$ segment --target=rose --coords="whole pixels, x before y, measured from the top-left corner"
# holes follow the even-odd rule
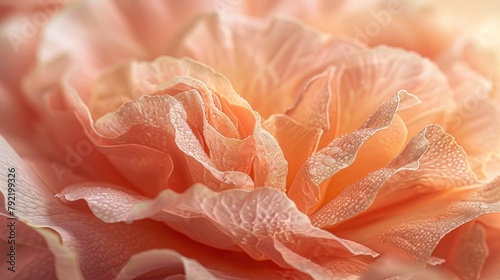
[[[498,174],[498,89],[500,57],[498,50],[500,34],[495,28],[494,13],[496,4],[488,1],[471,5],[451,5],[447,7],[460,13],[466,18],[475,16],[469,11],[481,9],[491,17],[480,17],[463,22],[453,19],[434,16],[436,11],[427,6],[417,8],[410,2],[386,1],[374,1],[372,9],[358,9],[355,3],[325,6],[326,1],[315,1],[307,5],[291,5],[286,1],[280,1],[274,5],[266,5],[263,0],[259,5],[253,4],[243,8],[248,13],[260,17],[275,13],[283,13],[299,17],[308,23],[322,30],[336,34],[343,33],[358,39],[363,37],[365,43],[375,46],[381,43],[416,51],[435,60],[446,75],[454,92],[457,107],[447,116],[445,123],[441,122],[467,152],[469,163],[479,178],[485,180],[490,180]],[[488,215],[473,222],[465,224],[445,237],[434,253],[447,260],[442,266],[462,277],[474,278],[481,276],[487,278],[497,274],[493,265],[498,259],[498,247],[494,238],[498,233],[498,215]],[[375,34],[368,34],[370,25],[375,20],[384,27]],[[474,263],[467,261],[461,256],[472,256],[471,249],[475,247]],[[399,13],[391,12],[399,5],[404,7]],[[457,31],[467,29],[469,34],[462,36]],[[366,31],[360,35],[359,28],[364,26]],[[450,251],[451,244],[455,244],[456,251]],[[458,23],[459,28],[452,27]],[[332,12],[339,16],[331,16]],[[476,25],[475,29],[469,27]]]
[[[494,216],[476,219],[478,215],[498,210],[498,182],[480,183],[467,163],[465,151],[438,125],[451,126],[450,116],[459,116],[463,121],[454,131],[469,130],[480,116],[466,115],[460,106],[468,92],[462,83],[447,82],[459,68],[439,68],[428,60],[408,52],[385,47],[366,48],[354,40],[338,39],[313,31],[291,20],[275,19],[268,22],[222,13],[223,19],[209,15],[190,21],[204,6],[190,3],[159,2],[158,7],[136,1],[89,1],[78,4],[56,17],[45,29],[45,40],[39,47],[39,65],[24,80],[24,92],[38,111],[37,125],[56,133],[31,135],[31,139],[42,140],[39,151],[18,148],[23,160],[4,142],[2,146],[2,165],[15,165],[21,178],[17,196],[21,229],[35,237],[32,242],[20,241],[20,248],[38,261],[19,265],[25,275],[40,266],[60,278],[130,278],[153,273],[164,276],[181,273],[190,278],[212,277],[275,278],[287,277],[324,279],[352,276],[380,277],[381,268],[386,275],[444,273],[442,267],[421,271],[426,263],[437,265],[443,260],[431,256],[436,246],[460,245],[446,256],[438,249],[433,253],[451,263],[452,273],[474,277],[480,273],[482,261],[465,266],[457,256],[484,243],[498,253],[491,237],[495,232]],[[472,144],[463,147],[479,159],[496,146],[480,150]],[[482,85],[482,78],[469,70],[464,85]],[[152,27],[159,25],[172,27],[160,38]],[[490,255],[484,273],[493,273],[495,253]],[[478,127],[476,132],[456,141],[474,141],[484,127]],[[151,9],[157,16],[140,17],[135,11]],[[87,21],[96,11],[114,17],[97,16],[101,21]],[[82,141],[92,141],[93,147],[87,152]],[[478,260],[485,260],[485,250],[478,250]],[[188,56],[196,60],[169,57],[164,55]],[[124,32],[110,33],[116,27],[125,28]],[[31,163],[35,174],[22,161]],[[72,202],[83,198],[87,204]],[[495,115],[495,106],[486,108]]]

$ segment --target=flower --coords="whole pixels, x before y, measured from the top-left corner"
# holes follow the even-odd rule
[[[307,1],[166,1],[86,0],[73,3],[46,3],[61,10],[47,16],[47,24],[33,29],[33,35],[13,41],[11,30],[29,28],[28,18],[47,6],[27,9],[21,16],[13,6],[2,14],[1,48],[19,49],[3,64],[0,91],[5,107],[0,144],[3,181],[13,184],[1,189],[5,203],[4,216],[19,218],[14,225],[19,233],[8,268],[10,277],[74,279],[131,279],[184,276],[189,279],[325,279],[441,278],[488,279],[498,274],[500,198],[499,159],[500,125],[498,106],[498,52],[488,52],[472,38],[462,36],[454,26],[439,19],[429,7],[395,1]],[[17,237],[6,231],[1,243],[6,245]]]

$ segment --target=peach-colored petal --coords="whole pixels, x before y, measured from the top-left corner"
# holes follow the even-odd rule
[[[394,205],[384,209],[377,208],[377,200],[375,201],[373,210],[368,214],[359,216],[345,223],[332,231],[341,236],[348,236],[353,240],[375,249],[383,255],[393,256],[398,259],[412,261],[422,264],[428,262],[432,252],[444,236],[457,227],[472,220],[481,215],[500,211],[499,179],[491,183],[484,185],[475,185],[468,188],[463,188],[447,191],[422,192],[416,188],[411,192],[395,192],[391,199]],[[360,232],[356,225],[362,223],[364,231]],[[398,196],[400,201],[398,205],[395,204]]]
[[[70,85],[78,90],[78,94],[88,105],[95,121],[105,114],[116,110],[126,102],[137,99],[142,96],[164,94],[164,90],[169,90],[172,96],[190,89],[196,89],[200,92],[204,105],[208,122],[217,127],[222,134],[228,137],[235,137],[239,133],[241,137],[247,136],[243,131],[253,128],[253,122],[246,120],[247,116],[231,110],[234,105],[250,110],[249,104],[236,93],[227,79],[223,76],[206,66],[188,59],[176,59],[166,56],[158,58],[151,62],[131,62],[117,66],[101,76],[96,84],[90,90],[76,78],[83,74],[76,70],[69,78]],[[224,105],[230,106],[227,109]]]
[[[256,141],[256,157],[254,163],[254,172],[253,176],[256,186],[270,187],[275,188],[284,192],[286,189],[286,184],[288,169],[288,164],[280,147],[279,144],[275,138],[258,124],[254,132]]]
[[[365,141],[358,151],[354,162],[347,168],[342,169],[328,180],[326,190],[323,201],[326,202],[334,198],[348,186],[364,178],[368,174],[385,166],[399,154],[403,150],[408,138],[408,132],[405,124],[399,115],[394,115],[392,122],[388,128],[379,131]]]
[[[423,264],[429,262],[431,254],[442,238],[452,230],[483,214],[500,211],[500,198],[498,180],[483,186],[479,185],[473,173],[468,167],[464,151],[439,126],[431,125],[423,132],[425,138],[420,137],[422,141],[412,141],[406,152],[415,152],[411,170],[404,170],[397,173],[384,183],[378,192],[372,205],[362,213],[360,213],[371,201],[380,186],[380,182],[371,185],[372,181],[377,182],[376,178],[368,178],[372,175],[381,175],[376,172],[368,176],[364,185],[366,189],[354,189],[362,185],[353,184],[353,197],[347,191],[345,198],[354,202],[345,206],[346,210],[339,208],[339,214],[350,219],[331,227],[330,231],[338,235],[371,247],[381,253],[382,257],[387,256],[403,262],[408,261]],[[313,215],[312,220],[318,222],[327,221],[336,222],[336,212],[325,213],[317,216]],[[415,181],[416,175],[420,173],[419,179]],[[383,169],[378,172],[384,173]],[[356,216],[351,215],[358,212]]]
[[[456,110],[448,116],[447,124],[447,131],[455,137],[457,141],[467,152],[469,156],[475,156],[488,155],[489,153],[496,152],[500,146],[500,110],[497,103],[489,98],[491,88],[491,84],[483,77],[468,67],[458,63],[451,66],[446,73],[453,91],[458,105]]]
[[[69,200],[85,199],[89,206],[97,217],[109,220],[111,212],[114,218],[119,217],[125,222],[148,217],[164,222],[176,230],[193,239],[216,248],[231,250],[242,250],[255,259],[260,260],[270,259],[281,265],[278,255],[289,255],[289,250],[294,251],[293,255],[314,259],[319,254],[310,248],[321,247],[328,252],[334,252],[338,256],[344,258],[355,255],[365,255],[376,256],[376,253],[367,248],[353,242],[336,238],[335,236],[312,226],[307,216],[297,210],[293,202],[286,198],[282,192],[274,189],[264,188],[256,189],[250,192],[239,190],[229,190],[217,193],[202,185],[195,185],[182,194],[177,194],[169,190],[163,191],[155,200],[143,201],[127,195],[115,188],[101,188],[95,193],[95,187],[81,186],[75,186],[64,191],[61,196]],[[272,240],[286,246],[286,251],[274,246],[268,246]],[[123,205],[119,207],[110,207],[106,201]],[[197,230],[193,230],[194,225]]]
[[[168,243],[168,234],[166,229],[163,225],[150,221],[142,221],[129,225],[121,223],[117,224],[106,224],[92,216],[65,206],[47,190],[45,185],[39,179],[14,152],[2,138],[0,145],[1,154],[0,163],[4,171],[0,175],[5,182],[7,175],[7,168],[16,167],[16,215],[19,219],[35,228],[45,239],[50,250],[54,253],[56,274],[59,279],[109,279],[114,277],[129,257],[133,254],[153,248],[164,248]],[[7,197],[6,189],[2,188],[3,197]],[[88,234],[89,227],[93,230],[93,235]],[[103,251],[103,245],[108,249]]]
[[[426,56],[435,57],[439,55],[448,48],[457,39],[460,29],[448,19],[444,17],[428,3],[423,3],[416,1],[381,1],[377,0],[365,1],[337,1],[333,2],[328,0],[296,1],[273,1],[273,2],[257,0],[258,1],[245,1],[245,5],[241,7],[243,13],[258,17],[268,17],[278,14],[290,15],[301,20],[308,24],[326,33],[347,35],[371,46],[386,45],[414,51]]]
[[[360,129],[350,134],[337,138],[326,147],[311,156],[302,167],[299,171],[288,193],[289,197],[294,200],[300,210],[307,213],[311,208],[319,202],[320,194],[326,192],[321,187],[322,183],[340,170],[345,168],[353,162],[357,152],[365,141],[378,131],[389,127],[395,114],[400,106],[404,108],[418,103],[418,99],[413,95],[409,94],[405,91],[401,91],[383,104],[370,116],[367,119]]]
[[[418,169],[413,171],[403,171],[391,177],[387,183],[388,189],[393,191],[399,189],[409,189],[418,186],[433,189],[450,189],[477,183],[477,178],[470,168],[465,151],[457,143],[451,135],[446,133],[440,126],[430,126],[426,128],[426,137],[429,142],[429,149],[420,160]]]
[[[500,211],[500,206],[498,190],[498,181],[477,189],[468,196],[460,200],[453,202],[437,211],[434,207],[431,212],[426,215],[432,214],[433,218],[422,218],[418,220],[401,224],[382,231],[378,236],[378,242],[389,248],[393,248],[399,251],[403,251],[411,257],[420,261],[427,259],[441,238],[447,233],[458,226],[477,217],[482,214]],[[421,218],[425,212],[421,210]],[[456,194],[449,194],[449,196],[456,196]],[[433,203],[429,205],[437,206]]]
[[[316,151],[318,143],[322,133],[321,129],[313,127],[309,127],[302,125],[286,115],[280,114],[274,114],[267,119],[263,124],[263,127],[273,135],[277,140],[286,160],[288,164],[287,182],[285,186],[289,187],[292,183],[297,173],[300,168],[312,154]]]
[[[337,253],[328,250],[327,241],[321,240],[326,244],[306,244],[310,248],[314,248],[311,252],[316,253],[305,257],[298,253],[281,242],[268,236],[261,239],[258,245],[261,249],[269,252],[271,259],[283,267],[291,267],[299,271],[308,275],[313,279],[330,279],[339,280],[357,276],[367,269],[368,263],[361,260],[353,259],[347,259],[340,257],[334,257]],[[321,255],[319,247],[324,247],[329,254],[328,256]]]
[[[217,271],[217,276],[222,278],[226,275],[233,276],[237,279],[250,275],[255,275],[256,279],[276,279],[283,270],[268,262],[255,262],[244,254],[218,250],[195,242],[173,231],[160,223],[149,220],[135,221],[131,224],[119,223],[110,224],[102,222],[84,209],[75,205],[78,210],[60,203],[39,179],[2,139],[0,149],[1,154],[0,165],[5,172],[0,172],[0,177],[6,181],[7,167],[15,166],[17,182],[16,203],[16,214],[20,222],[27,223],[43,237],[50,251],[54,256],[55,275],[60,279],[114,279],[133,255],[152,249],[170,248],[188,258],[195,259],[212,271]],[[104,207],[108,207],[108,214],[113,214],[125,199],[110,200],[105,204],[106,200],[112,198],[104,196],[97,189],[90,191],[97,196]],[[18,235],[18,241],[31,244],[41,239],[30,238],[27,231],[19,224],[23,234]],[[33,260],[30,265],[26,264],[25,268],[28,273],[31,266],[41,264]],[[3,197],[7,197],[6,189],[2,188]],[[23,255],[24,260],[29,261],[28,255]],[[92,229],[92,234],[88,235],[88,229]],[[21,269],[16,276],[23,275]],[[207,234],[202,229],[201,234]],[[48,262],[51,258],[45,258]],[[44,273],[43,269],[38,273]]]
[[[500,241],[498,238],[500,231],[498,220],[500,219],[500,215],[497,213],[489,214],[481,217],[481,222],[485,223],[484,222],[487,216],[492,217],[496,217],[495,223],[494,225],[488,224],[482,224],[486,232],[485,242],[486,242],[488,249],[488,257],[487,257],[482,270],[481,275],[484,279],[493,279],[498,276],[500,272],[500,267],[497,265],[500,261]]]
[[[188,56],[209,65],[230,79],[237,92],[243,96],[265,119],[274,113],[283,113],[295,103],[302,90],[302,88],[311,77],[319,73],[330,64],[343,62],[349,52],[362,48],[346,40],[335,39],[315,32],[294,21],[281,19],[274,19],[267,23],[240,17],[228,19],[212,16],[208,16],[199,20],[186,34],[178,47],[177,56]],[[199,47],[203,41],[204,48]]]
[[[213,8],[211,1],[191,1],[146,3],[134,1],[92,1],[81,1],[71,9],[67,9],[60,13],[48,24],[39,53],[39,62],[43,64],[48,63],[62,55],[69,55],[73,62],[89,74],[95,77],[102,70],[118,62],[135,58],[150,59],[167,52],[183,27],[187,24],[199,13]]]
[[[188,169],[194,181],[199,182],[204,182],[209,186],[215,189],[225,188],[223,184],[227,184],[247,188],[253,188],[253,181],[247,174],[235,171],[220,172],[204,150],[202,145],[189,126],[187,122],[187,114],[181,103],[171,96],[167,95],[160,96],[145,96],[136,101],[132,101],[127,103],[115,113],[107,115],[96,122],[96,129],[108,138],[115,138],[124,134],[133,126],[151,126],[159,128],[166,138],[170,138],[174,143],[161,147],[153,147],[166,152],[176,146],[186,157]],[[155,145],[159,141],[151,139],[143,138],[138,140],[143,142],[138,144]],[[164,139],[161,143],[167,143]]]
[[[426,130],[416,135],[408,144],[402,153],[395,158],[385,167],[369,174],[360,180],[348,187],[319,210],[311,216],[311,220],[314,225],[320,227],[329,226],[354,216],[367,209],[372,203],[376,195],[379,188],[390,178],[395,174],[403,170],[416,170],[419,165],[419,161],[428,149],[430,144],[426,136]]]
[[[305,125],[320,128],[324,131],[330,130],[329,106],[332,95],[331,85],[335,79],[335,84],[340,84],[340,78],[342,75],[342,70],[332,67],[330,67],[322,73],[310,79],[298,99],[295,105],[286,112],[286,114]]]
[[[220,101],[205,84],[196,79],[207,80],[209,86],[224,97],[222,85],[228,81],[219,76],[211,82],[210,75],[217,75],[207,68],[187,60],[176,60],[166,57],[156,60],[153,64],[145,63],[130,63],[101,77],[93,89],[89,104],[90,109],[94,117],[98,118],[108,112],[116,110],[126,102],[131,101],[145,95],[171,94],[178,100],[182,102],[184,108],[188,113],[188,122],[198,130],[193,133],[203,133],[204,144],[208,147],[210,158],[219,170],[231,170],[249,173],[255,155],[254,138],[250,136],[240,141],[240,132],[235,128],[240,126],[243,119],[239,120],[235,123],[221,111]],[[190,75],[190,77],[176,77],[180,74]],[[190,88],[196,89],[198,92],[188,92]]]
[[[140,144],[167,153],[173,160],[178,172],[164,172],[166,176],[174,175],[185,184],[176,188],[180,190],[195,182],[202,181],[214,188],[240,187],[251,188],[255,185],[285,189],[287,164],[276,140],[260,126],[260,118],[250,107],[247,102],[236,94],[227,79],[205,66],[188,59],[176,59],[168,57],[162,57],[153,62],[120,66],[98,82],[98,86],[90,96],[88,88],[78,80],[78,72],[71,74],[66,82],[66,92],[69,103],[76,107],[80,119],[86,131],[96,144],[110,147],[117,144]],[[131,170],[130,163],[117,160],[116,156],[112,156],[114,164],[121,170]],[[97,117],[107,111],[122,105],[117,111],[100,118],[94,125],[92,116]],[[166,183],[170,178],[163,176],[152,188],[157,190],[163,188],[157,184]],[[100,106],[88,108],[84,103],[85,99]],[[155,163],[147,158],[143,170]],[[125,175],[134,178],[141,170]],[[129,93],[120,95],[122,89]],[[114,153],[121,153],[115,146]],[[254,181],[249,177],[252,170]],[[126,81],[121,85],[116,81]],[[103,98],[111,102],[101,102]],[[141,96],[139,100],[130,100]],[[143,151],[144,155],[152,152]],[[154,96],[143,96],[147,93]]]
[[[479,223],[472,221],[456,229],[443,238],[433,254],[441,257],[445,259],[444,265],[462,279],[469,280],[481,279],[481,271],[487,258],[489,252],[486,240],[486,232],[484,227]]]
[[[398,49],[381,46],[371,49],[354,52],[350,54],[339,79],[332,79],[328,89],[332,91],[329,116],[330,130],[326,131],[320,143],[320,148],[325,146],[336,137],[353,131],[362,124],[367,117],[386,100],[400,90],[405,90],[415,95],[422,100],[422,104],[404,111],[399,114],[403,119],[408,127],[409,135],[413,135],[424,128],[428,123],[442,123],[446,112],[453,104],[452,94],[446,82],[446,78],[432,62],[415,54]],[[329,82],[326,78],[322,82]]]

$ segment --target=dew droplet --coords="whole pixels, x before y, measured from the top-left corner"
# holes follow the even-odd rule
[[[329,166],[333,166],[331,165],[335,164],[336,160],[333,158],[329,156],[326,156],[322,161],[325,165]]]

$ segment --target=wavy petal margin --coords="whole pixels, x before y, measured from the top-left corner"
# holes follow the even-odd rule
[[[312,155],[306,162],[299,171],[287,195],[297,204],[298,209],[306,213],[320,201],[321,184],[326,180],[341,170],[352,164],[358,151],[365,141],[379,131],[389,127],[400,106],[405,107],[418,104],[419,100],[417,97],[402,90],[380,106],[365,122],[357,131],[337,138],[326,147]]]
[[[199,242],[219,249],[243,251],[256,260],[265,260],[270,259],[285,268],[301,269],[301,265],[293,261],[284,261],[282,257],[307,259],[314,262],[326,254],[338,256],[340,259],[358,256],[378,256],[375,252],[356,243],[338,238],[327,232],[312,226],[308,217],[297,209],[294,203],[278,190],[267,188],[260,188],[249,192],[237,189],[215,192],[202,185],[194,185],[181,195],[167,189],[153,200],[140,200],[111,186],[92,186],[73,186],[63,191],[59,196],[70,201],[84,199],[96,216],[108,222],[116,222],[121,221],[130,222],[147,218],[151,218],[163,222],[177,231]],[[349,269],[347,264],[343,272],[348,273]],[[328,269],[329,273],[335,273],[335,269]],[[301,271],[307,274],[311,272]]]

